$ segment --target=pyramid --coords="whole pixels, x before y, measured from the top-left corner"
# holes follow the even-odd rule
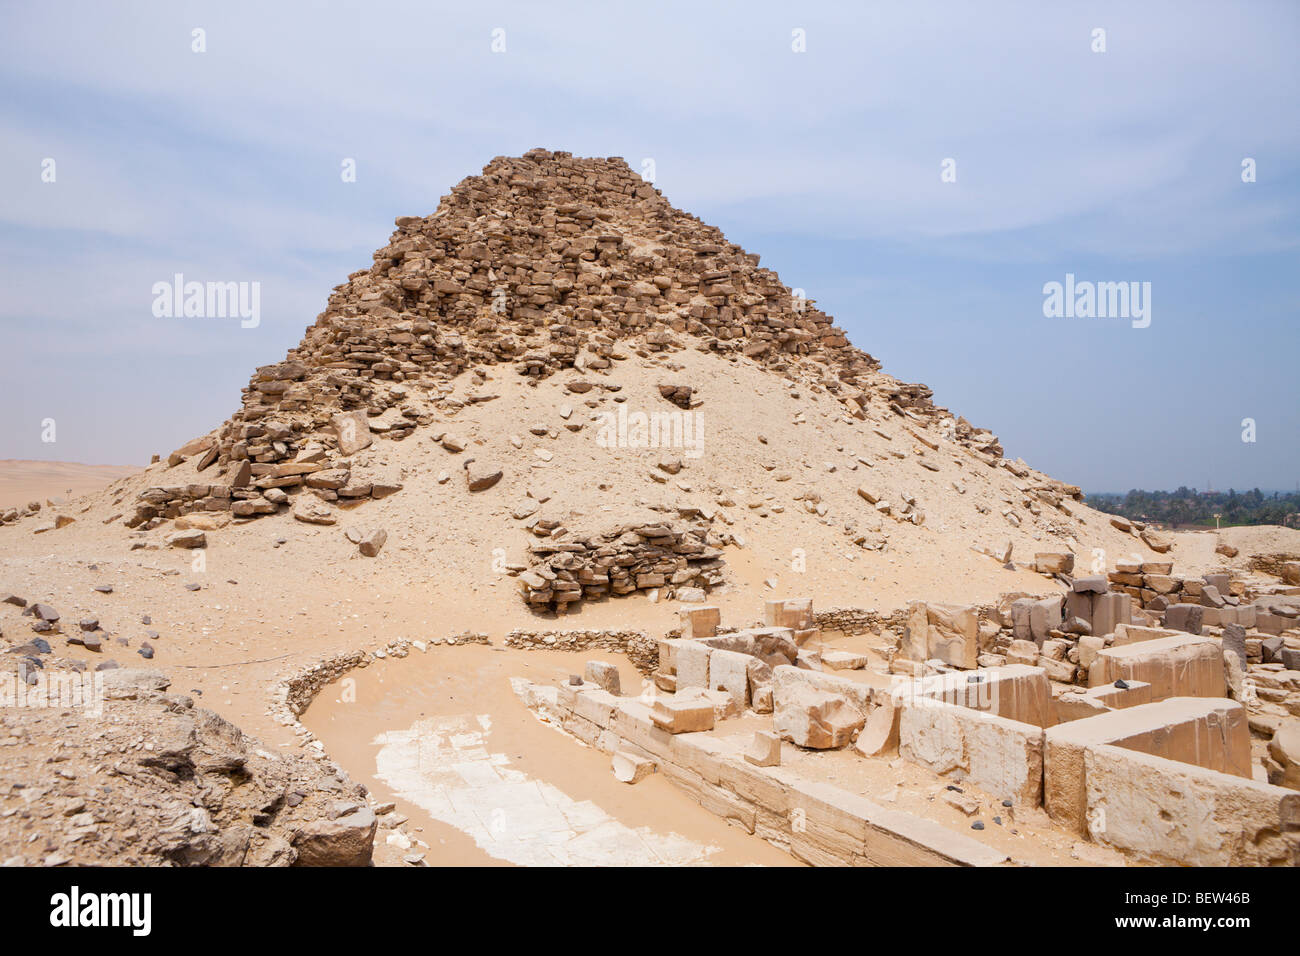
[[[334,289],[325,310],[283,361],[257,369],[243,393],[242,407],[214,434],[181,448],[179,458],[198,453],[200,472],[215,464],[239,518],[273,513],[284,498],[265,491],[312,489],[327,499],[368,497],[363,487],[350,481],[345,459],[378,437],[401,440],[428,423],[408,401],[414,390],[435,391],[465,370],[501,365],[532,381],[567,371],[599,377],[628,356],[690,348],[750,360],[778,373],[814,375],[843,405],[845,414],[864,421],[874,405],[920,424],[942,423],[950,439],[998,459],[1003,451],[995,436],[933,405],[931,389],[885,376],[875,358],[853,346],[832,319],[716,229],[677,209],[620,158],[590,159],[535,148],[519,158],[499,157],[455,187],[430,217],[400,216],[389,243],[374,253],[374,264]],[[174,494],[154,493],[141,501],[128,526],[213,506],[198,485]],[[671,400],[689,408],[690,387]],[[395,490],[383,484],[372,492],[378,498]]]
[[[935,404],[931,388],[890,377],[821,310],[717,229],[676,208],[618,157],[591,159],[537,149],[515,158],[499,157],[454,187],[429,217],[403,216],[368,270],[351,273],[285,360],[255,370],[237,411],[216,430],[185,445],[148,473],[121,521],[135,531],[204,526],[215,515],[241,524],[275,514],[327,526],[349,517],[348,538],[371,557],[384,547],[387,531],[357,525],[366,502],[400,495],[414,475],[436,493],[373,520],[427,519],[434,508],[433,536],[486,537],[500,541],[495,568],[518,578],[524,602],[540,610],[633,591],[694,601],[728,580],[723,549],[753,540],[741,527],[754,517],[775,519],[755,536],[772,550],[795,534],[823,554],[839,548],[840,537],[869,552],[906,547],[924,568],[923,551],[942,538],[930,564],[943,565],[954,548],[998,556],[1003,564],[1017,534],[1077,548],[1088,535],[1118,552],[1127,546],[1100,516],[1079,505],[1081,490],[1006,459],[996,435]],[[508,437],[522,415],[552,411]],[[709,458],[681,445],[709,441]],[[622,451],[600,459],[596,446]],[[938,516],[922,538],[913,531]],[[396,451],[414,441],[420,452]]]

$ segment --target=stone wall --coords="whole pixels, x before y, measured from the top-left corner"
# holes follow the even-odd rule
[[[1257,555],[1250,557],[1249,568],[1254,571],[1262,572],[1277,577],[1286,579],[1286,565],[1300,560],[1300,554],[1288,553],[1276,553],[1264,555]]]
[[[603,532],[584,535],[567,534],[555,541],[531,546],[534,564],[519,576],[522,597],[531,606],[558,609],[583,599],[627,594],[637,590],[658,591],[666,598],[703,600],[707,589],[723,582],[722,552],[706,544],[710,524],[703,522],[688,525],[671,521],[629,523]]]
[[[951,866],[993,866],[1005,862],[1006,855],[931,820],[882,806],[862,796],[827,783],[805,779],[781,766],[761,767],[747,762],[738,742],[702,734],[670,734],[656,728],[650,717],[650,708],[636,698],[614,698],[595,688],[581,690],[559,687],[555,706],[565,730],[601,751],[631,753],[653,761],[660,772],[704,808],[812,865]]]
[[[651,675],[657,667],[659,658],[657,641],[640,631],[581,630],[575,631],[527,631],[516,629],[506,635],[504,641],[506,646],[531,650],[544,649],[579,651],[599,649],[625,654],[634,666],[643,674]]]
[[[887,615],[882,615],[874,609],[837,607],[814,612],[814,624],[824,631],[838,632],[847,635],[856,635],[893,627],[902,627],[906,619],[906,610],[897,610]]]

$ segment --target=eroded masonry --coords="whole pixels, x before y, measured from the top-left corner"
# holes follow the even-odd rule
[[[652,685],[635,696],[620,693],[617,674],[598,664],[559,687],[531,687],[528,699],[581,741],[612,754],[614,772],[631,783],[660,771],[707,808],[809,862],[819,864],[997,864],[1007,859],[974,835],[881,804],[829,782],[814,760],[789,766],[782,754],[847,750],[883,765],[900,758],[1008,810],[1039,807],[1070,832],[1142,862],[1197,865],[1294,865],[1300,861],[1300,777],[1294,720],[1278,717],[1300,707],[1300,596],[1261,592],[1227,574],[1179,580],[1168,563],[1129,565],[1109,574],[1069,579],[1061,569],[1071,556],[1039,555],[1067,581],[1069,591],[1048,598],[1008,594],[994,607],[911,604],[884,667],[825,643],[809,599],[766,601],[762,627],[726,628],[716,607],[683,609],[679,636],[659,640]],[[760,714],[771,720],[763,730],[729,731],[729,722]],[[1111,586],[1157,593],[1149,599]]]

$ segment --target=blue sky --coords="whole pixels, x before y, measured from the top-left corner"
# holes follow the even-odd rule
[[[541,147],[655,163],[656,183],[674,204],[716,225],[815,300],[893,375],[932,386],[938,402],[1001,435],[1008,454],[1092,490],[1189,486],[1292,488],[1300,478],[1300,290],[1300,67],[1300,4],[526,3],[53,3],[0,3],[0,330],[5,346],[0,457],[139,464],[209,429],[234,411],[252,368],[278,360],[322,310],[329,291],[387,241],[395,215],[432,213],[441,195],[493,158]],[[260,282],[262,324],[246,330],[235,320],[154,318],[151,287],[178,272],[196,280]],[[1078,279],[1151,282],[1153,321],[1043,317],[1043,283]],[[1243,158],[1256,160],[1257,182],[1241,182]],[[357,182],[341,181],[343,158],[356,159]],[[940,181],[944,159],[956,160],[957,182]],[[1241,441],[1243,418],[1256,420],[1256,442]],[[43,159],[56,160],[56,182],[41,182]],[[206,53],[191,51],[193,29],[205,30]],[[42,442],[44,419],[55,419],[57,442]],[[1094,29],[1105,29],[1106,52],[1092,52]],[[806,53],[792,51],[793,30],[805,30]],[[505,53],[491,52],[495,28],[504,29]]]

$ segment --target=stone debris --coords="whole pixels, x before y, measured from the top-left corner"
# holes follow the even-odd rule
[[[615,778],[621,782],[631,784],[637,783],[654,773],[656,768],[654,762],[638,755],[622,751],[613,753],[612,768]]]
[[[745,753],[745,760],[752,765],[762,767],[780,766],[781,746],[781,739],[776,734],[764,731],[757,731]]]
[[[865,724],[865,716],[845,697],[819,690],[807,685],[797,685],[790,694],[778,697],[774,712],[774,729],[780,737],[802,747],[814,749],[837,749],[848,745]]]
[[[490,489],[500,481],[503,475],[503,470],[499,467],[486,462],[470,461],[465,463],[465,467],[468,491],[479,492]]]
[[[825,384],[853,420],[866,421],[877,408],[906,419],[919,448],[933,454],[945,446],[927,436],[927,424],[943,422],[948,446],[1000,463],[1003,449],[993,434],[934,406],[928,386],[898,382],[880,372],[877,360],[852,346],[832,319],[716,229],[673,207],[620,158],[581,158],[537,148],[517,158],[499,157],[452,189],[431,216],[399,216],[395,231],[368,268],[351,274],[331,295],[325,309],[283,361],[256,369],[243,393],[242,406],[224,425],[167,456],[170,467],[192,459],[207,483],[153,487],[142,491],[126,526],[147,528],[194,512],[222,512],[249,521],[286,510],[300,516],[295,499],[310,495],[325,500],[379,498],[401,485],[368,484],[353,473],[359,456],[427,428],[449,455],[468,451],[471,440],[435,426],[452,410],[444,384],[467,369],[499,365],[532,382],[568,371],[584,376],[565,383],[569,393],[581,397],[606,388],[603,376],[632,349],[648,354],[694,347],[784,370],[794,362],[815,362],[835,371]],[[657,387],[663,402],[689,411],[702,405],[698,384],[665,378]],[[473,463],[466,473],[471,492],[485,491],[500,480],[499,465]],[[882,513],[919,525],[925,516],[910,494]],[[1048,481],[1037,492],[1058,502],[1083,497],[1079,489]],[[667,476],[683,472],[681,459],[666,458],[658,464]],[[15,521],[41,510],[33,503],[0,518]],[[551,436],[548,423],[534,422],[529,434]],[[863,535],[863,546],[883,547],[879,534]],[[565,428],[582,428],[566,405]],[[1026,466],[1007,463],[1021,478],[1031,475]],[[470,395],[468,401],[490,400],[493,395]]]
[[[617,666],[609,663],[594,661],[588,661],[585,666],[583,680],[600,687],[612,695],[617,696],[621,695],[621,685],[619,672]]]
[[[383,547],[383,542],[389,540],[389,532],[383,531],[383,528],[377,528],[368,532],[360,533],[356,541],[356,550],[368,558],[375,558]]]
[[[95,670],[104,699],[102,714],[84,708],[12,707],[0,712],[0,741],[22,739],[26,745],[6,748],[6,783],[0,786],[0,858],[12,865],[38,866],[53,856],[81,865],[208,866],[367,865],[371,859],[375,823],[360,787],[308,757],[273,754],[216,713],[194,706],[190,697],[169,691],[169,680],[161,673],[105,663]],[[58,774],[47,773],[50,752],[58,751]],[[30,805],[55,812],[28,813]],[[65,680],[85,675],[61,672]]]
[[[626,523],[604,531],[581,535],[570,531],[556,540],[553,528],[544,542],[531,547],[532,564],[518,577],[524,601],[534,606],[549,605],[556,608],[587,598],[627,594],[637,590],[671,593],[693,587],[707,589],[723,582],[721,552],[705,543],[709,528],[704,524],[690,525],[672,521]]]
[[[172,547],[188,549],[206,548],[207,542],[205,533],[200,530],[183,530],[169,535],[166,540],[167,544]]]

